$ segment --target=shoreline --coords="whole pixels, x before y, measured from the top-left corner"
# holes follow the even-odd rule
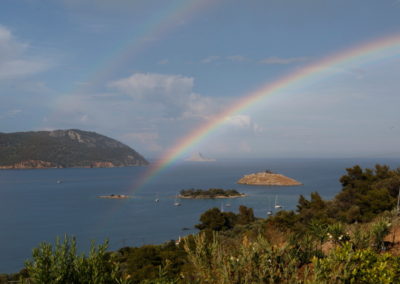
[[[116,168],[135,167],[145,167],[149,165],[121,165],[123,166],[119,166],[99,167],[83,166],[63,167],[56,167],[58,166],[50,167],[16,167],[0,166],[0,171],[3,170],[7,171],[8,170],[39,170],[58,169],[94,169],[105,168],[103,169]]]

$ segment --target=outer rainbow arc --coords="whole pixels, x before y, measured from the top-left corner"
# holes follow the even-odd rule
[[[215,5],[215,1],[209,0],[188,0],[184,1],[172,1],[168,8],[153,19],[149,19],[139,30],[138,34],[133,38],[131,42],[125,43],[115,51],[115,54],[106,60],[105,67],[101,68],[101,72],[95,73],[92,79],[95,82],[102,82],[113,75],[123,64],[130,61],[148,47],[152,45],[153,38],[163,38],[178,26],[180,21],[185,21],[193,17],[202,10],[206,10],[210,6]]]
[[[182,21],[189,21],[201,15],[201,12],[206,10],[213,6],[215,6],[221,1],[205,0],[175,0],[169,1],[166,9],[153,17],[148,19],[139,25],[132,37],[125,41],[118,44],[93,66],[94,67],[85,74],[81,80],[83,84],[78,84],[70,89],[63,91],[67,93],[56,100],[56,104],[59,108],[63,108],[65,104],[65,100],[74,95],[89,92],[96,86],[103,86],[105,82],[113,80],[116,73],[123,66],[130,62],[148,47],[152,45],[154,41],[150,40],[154,38],[161,39],[165,37],[179,26]],[[57,116],[59,112],[55,111],[48,116],[52,117]],[[50,125],[43,125],[38,128],[48,128]]]
[[[400,47],[400,35],[396,35],[386,37],[359,45],[354,47],[324,58],[311,65],[306,66],[283,77],[275,82],[266,84],[255,91],[244,96],[213,118],[198,128],[187,135],[164,155],[160,160],[152,165],[136,183],[133,190],[140,188],[164,169],[177,160],[191,148],[197,145],[214,130],[224,123],[226,117],[236,114],[250,107],[255,103],[266,97],[311,77],[322,74],[331,68],[338,66],[342,64],[354,62],[364,58],[368,61],[372,60],[366,56]],[[394,50],[394,54],[400,54],[400,48]],[[385,58],[391,56],[393,52],[382,56]]]

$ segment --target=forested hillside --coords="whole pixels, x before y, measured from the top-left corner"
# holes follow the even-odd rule
[[[134,150],[118,141],[96,133],[72,129],[70,130],[42,131],[34,132],[0,133],[0,168],[51,168],[57,167],[61,168],[68,167],[111,167],[148,165],[148,163],[141,155]]]

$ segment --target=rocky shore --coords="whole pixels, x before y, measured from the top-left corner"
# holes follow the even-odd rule
[[[240,179],[237,183],[240,184],[256,185],[277,186],[298,186],[303,184],[293,179],[280,174],[265,172],[258,172],[260,173],[255,173],[247,175],[246,175]]]
[[[38,160],[25,160],[27,161],[23,161],[9,165],[4,165],[0,166],[0,169],[39,169],[58,168],[64,168],[64,167],[51,162],[44,161]],[[76,168],[105,168],[122,167],[119,165],[115,165],[111,162],[91,162],[90,165],[84,166],[76,166]]]
[[[9,165],[4,165],[0,166],[0,169],[30,169],[34,168],[38,169],[51,168],[57,168],[57,165],[53,163],[39,160],[25,160],[27,161],[23,161]]]

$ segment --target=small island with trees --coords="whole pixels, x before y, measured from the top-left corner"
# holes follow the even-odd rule
[[[245,197],[246,195],[239,192],[233,189],[228,189],[226,190],[218,188],[211,188],[207,190],[199,189],[193,189],[181,190],[179,196],[179,198],[195,199],[206,199],[225,198],[234,198]]]
[[[122,194],[109,194],[111,195],[106,195],[98,196],[98,198],[102,198],[115,199],[125,199],[130,198],[130,196]]]

